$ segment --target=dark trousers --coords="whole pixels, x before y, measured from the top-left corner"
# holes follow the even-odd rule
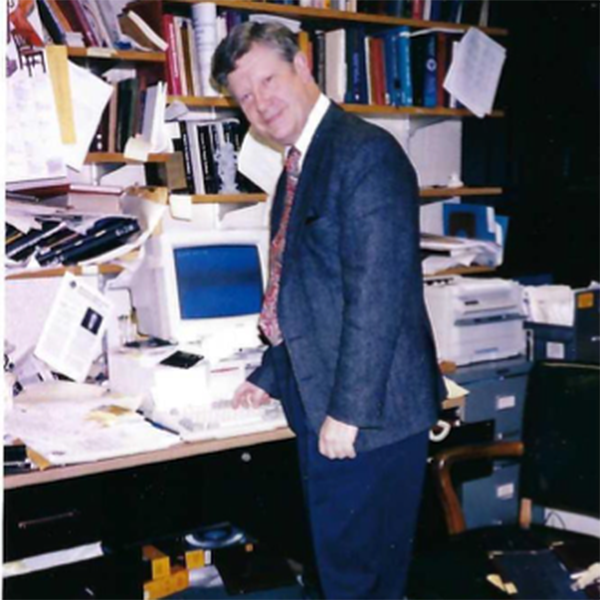
[[[279,346],[274,353],[278,378],[283,390],[282,399],[290,425],[297,435],[298,453],[307,510],[311,527],[314,549],[321,587],[326,598],[385,598],[390,599],[403,598],[426,464],[428,441],[428,433],[424,432],[397,443],[367,452],[359,453],[355,459],[331,460],[319,454],[317,434],[308,428],[298,389],[290,367],[289,358],[284,346]]]

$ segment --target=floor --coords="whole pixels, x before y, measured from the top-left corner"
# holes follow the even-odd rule
[[[289,599],[306,599],[316,597],[305,592],[302,586],[298,583],[253,591],[233,593],[228,593],[216,567],[206,567],[200,571],[192,572],[190,585],[187,589],[170,596],[171,599],[184,599],[188,600],[201,599],[207,599],[216,600],[234,598],[246,600]]]

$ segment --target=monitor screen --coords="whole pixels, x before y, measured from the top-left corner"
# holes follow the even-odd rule
[[[174,249],[174,256],[181,320],[241,316],[260,312],[263,286],[258,248],[254,245],[216,245],[179,248]]]
[[[245,331],[250,335],[258,336],[258,321],[266,277],[269,239],[268,230],[178,230],[153,236],[146,242],[144,256],[130,283],[132,302],[135,309],[139,333],[181,343],[200,341],[212,335],[234,329],[241,337]]]

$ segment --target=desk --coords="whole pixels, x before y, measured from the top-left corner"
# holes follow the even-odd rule
[[[285,429],[227,439],[178,445],[164,450],[87,464],[53,468],[43,471],[5,477],[4,539],[4,560],[8,561],[31,555],[98,541],[110,554],[113,571],[109,576],[103,566],[91,579],[99,577],[104,588],[94,588],[94,581],[85,583],[99,597],[134,597],[122,591],[133,579],[139,596],[142,588],[133,569],[118,573],[114,557],[128,557],[132,564],[140,555],[139,548],[144,543],[188,532],[202,526],[224,521],[230,521],[291,557],[302,560],[308,549],[300,483],[292,431]],[[44,589],[45,595],[37,597],[70,597],[57,585],[57,595]],[[5,592],[19,582],[5,580]],[[114,577],[114,585],[106,587],[106,578]],[[90,561],[90,574],[97,561]],[[122,566],[126,562],[124,558],[116,562]]]

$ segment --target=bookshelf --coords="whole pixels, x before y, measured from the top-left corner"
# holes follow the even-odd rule
[[[300,20],[312,32],[318,29],[329,30],[357,26],[365,27],[369,35],[402,26],[407,26],[413,29],[440,28],[447,32],[463,32],[473,25],[325,9],[277,4],[261,0],[212,0],[218,11],[231,11],[248,14],[257,12]],[[87,47],[67,47],[67,53],[70,58],[97,72],[115,67],[134,68],[143,72],[148,85],[168,78],[168,52],[127,50],[91,46]],[[439,118],[460,119],[474,117],[468,109],[443,106],[403,106],[375,103],[354,103],[340,102],[341,106],[347,111],[367,118],[381,116],[391,121],[395,118]],[[127,5],[138,11],[151,27],[164,37],[162,26],[163,15],[170,14],[189,17],[194,4],[207,4],[210,0],[135,0]],[[167,101],[171,103],[177,101],[192,109],[205,109],[212,114],[236,114],[240,110],[232,98],[195,95],[168,94]],[[465,186],[458,188],[436,187],[423,187],[420,191],[420,198],[424,201],[451,197],[490,196],[502,195],[503,189],[498,187],[476,187]],[[250,204],[266,202],[267,194],[255,193],[225,194],[206,193],[200,194],[189,194],[194,205],[227,203]],[[91,165],[110,165],[138,163],[139,161],[128,158],[122,152],[90,151],[84,163]],[[161,153],[149,155],[143,163],[156,169],[165,169],[173,155]],[[508,36],[508,30],[494,27],[479,27],[482,31],[493,36]],[[45,277],[63,273],[66,268],[51,271],[40,271],[38,276]],[[494,110],[489,118],[503,118],[505,114],[503,110]],[[468,268],[460,271],[469,273],[486,271],[479,268]],[[107,266],[105,272],[113,274],[112,266]],[[23,278],[29,275],[14,275]]]
[[[421,29],[437,27],[458,31],[465,31],[474,25],[416,19],[402,18],[364,13],[276,4],[261,0],[164,0],[165,5],[189,5],[199,3],[214,2],[218,7],[227,8],[243,11],[258,12],[303,20],[309,20],[326,21],[339,23],[358,23],[371,24],[391,27],[403,25]],[[508,36],[507,29],[492,27],[480,27],[480,29],[489,35],[498,36]]]

